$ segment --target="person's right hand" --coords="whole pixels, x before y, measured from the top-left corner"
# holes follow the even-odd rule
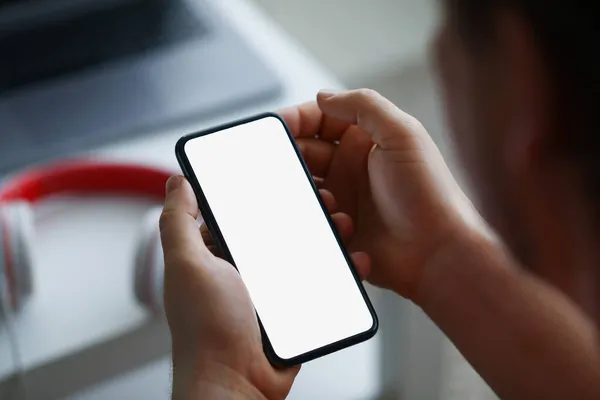
[[[308,166],[320,186],[333,194],[341,211],[349,215],[354,221],[355,235],[347,245],[350,251],[366,251],[372,259],[371,273],[368,280],[375,285],[393,290],[407,298],[413,298],[425,266],[438,250],[462,232],[464,227],[481,222],[479,217],[449,171],[437,147],[420,123],[374,91],[364,89],[333,94],[321,91],[316,101],[280,111],[293,134]]]

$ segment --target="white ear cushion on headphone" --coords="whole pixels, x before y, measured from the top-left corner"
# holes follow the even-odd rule
[[[2,301],[3,315],[10,307],[9,303],[11,299],[11,291],[8,285],[6,269],[7,267],[7,263],[5,254],[6,252],[4,248],[8,241],[8,222],[5,209],[4,211],[5,206],[0,206],[0,301]]]
[[[2,252],[1,254],[3,274],[6,279],[7,268],[11,268],[14,275],[14,287],[9,287],[11,299],[16,301],[16,309],[20,308],[32,292],[33,287],[32,280],[33,251],[32,247],[34,234],[33,221],[33,214],[28,204],[24,202],[6,204],[0,208],[0,218],[2,218]]]
[[[33,211],[27,203],[16,203],[14,208],[15,212],[15,217],[17,221],[17,233],[15,236],[15,263],[17,266],[17,276],[18,286],[24,298],[28,298],[31,294],[33,290],[33,266],[35,265],[34,248],[33,244],[35,240],[34,217]]]
[[[156,208],[149,211],[144,218],[141,228],[140,237],[135,255],[134,266],[134,290],[137,300],[143,305],[152,311],[158,314],[163,314],[163,292],[164,270],[164,257],[160,240],[159,221],[160,214],[162,210],[161,208]]]

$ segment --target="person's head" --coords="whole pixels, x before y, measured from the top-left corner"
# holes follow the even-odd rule
[[[573,241],[579,240],[569,224],[586,225],[588,230],[596,223],[595,210],[600,208],[600,124],[596,119],[600,112],[596,107],[600,102],[600,10],[594,0],[443,0],[446,15],[435,43],[437,63],[449,124],[466,171],[471,178],[481,211],[523,262],[533,268],[538,268],[547,261],[547,250],[569,252],[555,242],[564,242],[564,236],[571,235]]]

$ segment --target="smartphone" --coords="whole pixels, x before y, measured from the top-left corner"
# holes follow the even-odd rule
[[[378,319],[366,292],[338,235],[317,188],[285,123],[277,114],[268,113],[180,138],[176,146],[176,155],[183,172],[194,189],[203,218],[217,245],[238,271],[248,290],[259,320],[265,353],[271,363],[281,368],[304,363],[373,338],[378,328]]]

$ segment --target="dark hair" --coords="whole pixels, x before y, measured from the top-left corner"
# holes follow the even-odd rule
[[[538,45],[555,80],[558,95],[557,106],[565,116],[564,125],[559,127],[558,142],[579,165],[596,197],[600,200],[600,118],[600,5],[594,0],[449,0],[451,11],[455,16],[461,35],[476,48],[485,45],[486,39],[491,38],[491,20],[496,10],[503,9],[513,11],[520,15],[531,27]]]

